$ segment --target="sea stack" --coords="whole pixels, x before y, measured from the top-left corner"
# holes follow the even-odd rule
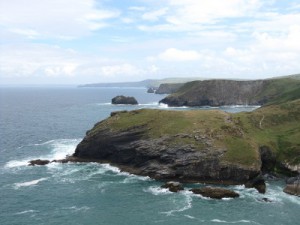
[[[121,104],[136,105],[138,104],[137,100],[133,97],[129,97],[121,95],[122,96],[117,96],[113,98],[111,102],[113,103],[111,104]]]

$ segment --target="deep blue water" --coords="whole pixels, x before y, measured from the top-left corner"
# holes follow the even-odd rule
[[[115,225],[124,224],[132,225],[155,224],[268,224],[299,224],[300,218],[300,198],[288,195],[282,192],[283,181],[268,182],[266,195],[259,194],[253,189],[246,189],[242,186],[230,186],[242,196],[237,199],[215,200],[200,197],[192,194],[187,189],[181,193],[171,193],[160,188],[161,183],[145,177],[136,176],[121,172],[116,168],[106,164],[102,165],[94,163],[80,164],[76,163],[62,164],[53,163],[46,166],[28,167],[26,161],[37,158],[52,159],[62,158],[66,155],[74,152],[76,146],[84,136],[86,131],[91,128],[97,122],[108,117],[111,111],[136,109],[141,108],[154,108],[169,109],[156,103],[164,96],[146,93],[146,89],[122,88],[86,88],[65,87],[37,88],[0,88],[0,225],[39,224],[96,224]],[[135,96],[141,105],[135,106],[114,106],[109,103],[111,98],[120,94]],[[242,110],[250,110],[254,108],[234,107],[224,107],[223,110],[234,112]],[[197,109],[179,108],[173,110],[206,110],[207,108]],[[265,202],[260,199],[268,197],[273,202]],[[193,184],[189,186],[202,186]]]

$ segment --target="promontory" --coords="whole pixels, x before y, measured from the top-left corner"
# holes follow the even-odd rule
[[[295,99],[295,92],[291,92],[289,96],[285,96],[290,100],[262,107],[252,112],[244,112],[232,114],[221,111],[203,111],[199,110],[181,111],[172,111],[148,109],[144,109],[126,112],[113,113],[112,116],[98,123],[88,133],[77,147],[73,156],[76,160],[89,161],[108,162],[134,174],[149,176],[155,179],[164,180],[174,180],[188,182],[204,182],[230,184],[243,184],[256,179],[263,172],[280,172],[293,175],[299,174],[300,162],[300,99]]]

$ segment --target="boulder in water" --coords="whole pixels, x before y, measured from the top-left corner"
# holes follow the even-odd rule
[[[51,161],[47,160],[35,159],[37,160],[33,160],[29,161],[29,166],[41,165],[45,165],[51,163],[49,162]]]
[[[296,177],[290,178],[287,180],[287,184],[283,191],[288,194],[298,196],[300,197],[300,176]]]
[[[184,189],[181,183],[179,182],[170,181],[161,186],[163,188],[168,188],[169,190],[169,191],[173,192],[177,192],[183,190],[184,190]]]
[[[194,188],[190,190],[195,194],[199,194],[205,197],[213,198],[215,199],[230,198],[234,198],[239,197],[239,194],[231,190],[226,189],[222,188],[212,187],[206,187],[202,188]]]

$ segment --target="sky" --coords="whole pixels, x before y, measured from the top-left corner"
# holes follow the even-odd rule
[[[147,79],[159,79],[167,77],[195,77],[218,78],[257,79],[300,73],[300,0],[25,0],[0,0],[0,84],[79,84],[105,82],[136,81]]]

